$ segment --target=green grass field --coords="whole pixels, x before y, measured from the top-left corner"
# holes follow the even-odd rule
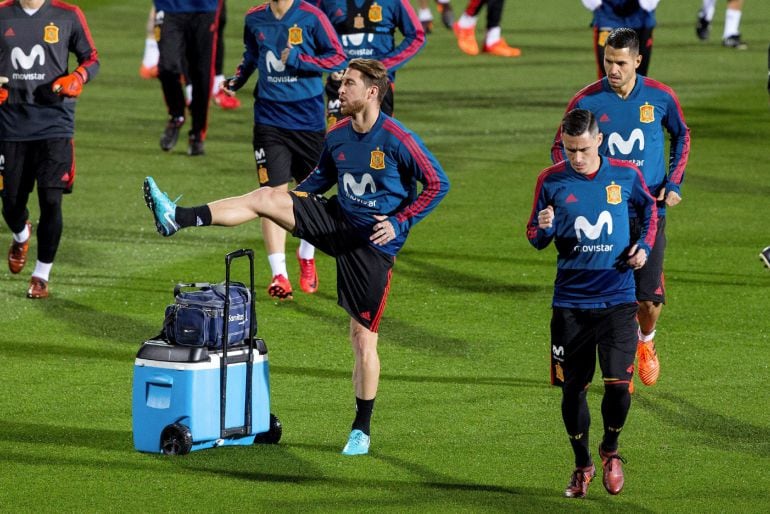
[[[51,277],[51,299],[30,301],[24,295],[34,261],[19,276],[0,270],[0,309],[4,312],[0,342],[0,512],[318,511],[337,512],[768,512],[770,508],[770,413],[768,409],[769,274],[756,257],[770,241],[767,216],[770,193],[767,158],[770,117],[765,81],[770,7],[765,1],[747,1],[741,28],[750,50],[738,53],[719,46],[725,4],[719,4],[711,43],[699,44],[692,30],[699,2],[662,1],[650,74],[676,89],[692,132],[692,148],[681,205],[669,211],[667,267],[668,306],[664,309],[657,336],[663,371],[656,387],[638,384],[620,447],[626,458],[626,489],[611,498],[597,480],[584,502],[560,498],[573,464],[560,416],[560,392],[548,385],[549,325],[555,250],[535,251],[524,238],[536,176],[547,164],[551,139],[570,95],[595,78],[588,13],[578,1],[507,2],[503,34],[525,54],[517,60],[461,55],[450,32],[437,25],[424,51],[399,74],[396,115],[419,134],[444,165],[453,189],[435,213],[416,227],[398,260],[379,341],[383,373],[373,423],[373,450],[367,458],[340,457],[353,412],[347,317],[336,305],[334,261],[319,257],[321,291],[312,297],[298,293],[294,302],[276,304],[262,291],[270,277],[258,225],[185,231],[168,240],[157,235],[141,196],[141,179],[150,173],[173,198],[182,192],[187,206],[256,188],[251,142],[250,84],[240,95],[246,107],[228,113],[212,107],[206,157],[187,158],[184,141],[169,155],[157,148],[165,117],[159,84],[138,79],[148,1],[81,1],[102,59],[102,73],[85,91],[78,106],[76,191],[64,203],[65,233]],[[132,446],[131,387],[134,357],[142,341],[158,333],[176,281],[223,280],[223,254],[242,246],[256,249],[260,332],[270,348],[272,411],[282,419],[285,433],[280,445],[206,450],[175,458],[137,453]],[[228,70],[239,60],[244,0],[229,0]],[[594,416],[593,448],[600,438],[600,377],[589,396]]]

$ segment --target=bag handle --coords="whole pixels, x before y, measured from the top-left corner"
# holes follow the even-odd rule
[[[174,297],[178,296],[183,288],[211,288],[210,283],[206,282],[196,282],[194,283],[178,283],[174,288]]]

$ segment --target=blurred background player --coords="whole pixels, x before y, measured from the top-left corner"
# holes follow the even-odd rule
[[[587,86],[577,93],[569,103],[566,112],[578,107],[589,110],[597,117],[600,130],[604,136],[600,150],[602,155],[633,162],[642,171],[646,185],[657,200],[658,222],[655,242],[645,267],[635,271],[639,329],[638,360],[640,378],[645,385],[654,385],[661,370],[654,340],[656,327],[665,299],[665,287],[663,265],[666,242],[666,208],[677,205],[681,200],[681,189],[690,149],[690,134],[678,99],[672,89],[663,83],[637,74],[636,70],[640,63],[639,42],[636,32],[628,28],[620,28],[612,31],[606,41],[604,60],[607,76]],[[559,129],[554,139],[551,158],[555,164],[565,158]],[[632,212],[632,238],[638,234],[639,221]],[[665,132],[669,135],[670,142],[668,156],[666,150]]]
[[[379,325],[388,297],[395,257],[406,242],[411,229],[437,206],[449,190],[448,178],[438,162],[418,137],[396,120],[381,113],[379,107],[389,86],[386,68],[376,60],[353,59],[344,74],[340,94],[344,119],[329,130],[318,166],[312,174],[291,192],[281,188],[262,187],[245,195],[190,208],[177,207],[157,186],[150,176],[144,182],[145,200],[153,215],[158,231],[167,238],[182,228],[203,225],[235,226],[263,217],[269,217],[297,237],[308,238],[336,260],[338,304],[350,315],[349,336],[354,355],[353,379],[356,413],[343,454],[352,456],[368,454],[370,446],[370,424],[380,376],[380,362],[377,349]],[[327,199],[319,196],[336,186],[338,194]]]
[[[660,0],[582,0],[583,5],[593,12],[592,26],[594,35],[593,39],[598,73],[600,79],[605,75],[604,64],[604,49],[606,38],[613,29],[623,27],[631,28],[636,32],[640,42],[640,47],[639,51],[642,59],[637,72],[642,75],[647,75],[651,57],[653,44],[653,30],[656,24],[655,10]]]
[[[394,93],[396,72],[417,54],[425,44],[425,32],[411,4],[406,0],[365,0],[360,6],[347,0],[320,0],[319,7],[325,12],[339,36],[347,58],[365,57],[380,61],[388,71],[391,86],[382,102],[381,111],[388,115],[394,115]],[[327,128],[341,119],[338,92],[340,84],[341,73],[331,73],[327,79],[326,89],[327,103]],[[400,44],[396,44],[395,35],[396,29],[403,35]]]
[[[221,87],[225,77],[223,73],[224,57],[224,31],[226,23],[226,2],[223,0],[218,20],[218,32],[216,45],[215,74],[211,92],[214,103],[223,109],[228,110],[240,108],[241,102],[236,97],[226,94]],[[158,68],[159,54],[157,41],[159,36],[163,15],[157,17],[154,5],[150,10],[146,28],[145,49],[139,71],[140,78],[151,79],[158,77]],[[190,104],[192,96],[192,86],[185,71],[184,79],[186,104]]]
[[[14,236],[8,254],[9,270],[16,275],[25,267],[32,229],[26,204],[36,183],[40,212],[37,230],[37,260],[27,292],[27,298],[39,299],[49,297],[49,276],[63,231],[62,201],[64,193],[71,193],[75,177],[74,136],[76,98],[80,95],[83,85],[94,78],[99,69],[98,55],[83,13],[76,7],[59,1],[45,0],[17,0],[0,4],[0,29],[5,36],[0,42],[0,75],[11,80],[0,89],[0,155],[3,159],[0,186],[3,217]],[[25,73],[14,73],[19,49],[31,49]],[[75,56],[77,67],[70,73],[67,64],[70,52]],[[35,55],[36,47],[41,53]]]
[[[322,74],[343,69],[346,61],[344,51],[329,20],[320,10],[304,0],[273,0],[248,10],[245,19],[244,40],[245,50],[235,75],[224,83],[225,90],[231,94],[243,87],[255,70],[259,72],[255,87],[253,147],[259,184],[286,191],[292,178],[298,183],[305,179],[316,165],[321,154],[326,127]],[[279,299],[293,298],[293,292],[286,264],[285,249],[286,231],[266,217],[261,219],[262,231],[273,278],[268,288],[269,295]],[[313,246],[303,240],[297,252],[300,269],[300,286],[305,293],[313,293],[319,288]]]
[[[426,34],[430,34],[433,29],[433,22],[434,20],[432,12],[430,8],[430,0],[419,0],[418,17]],[[447,29],[451,30],[454,22],[454,13],[449,0],[436,0],[436,6],[441,18],[442,23]]]
[[[454,23],[453,28],[459,47],[464,53],[475,56],[479,54],[480,50],[475,34],[478,15],[484,5],[487,4],[486,33],[483,48],[483,52],[498,56],[509,57],[517,57],[521,55],[520,49],[509,46],[501,34],[500,26],[505,0],[470,0],[459,19]]]
[[[575,468],[563,496],[571,498],[584,498],[595,471],[589,448],[590,413],[586,396],[596,368],[597,353],[604,384],[601,411],[605,434],[598,448],[603,468],[603,484],[610,494],[619,494],[624,485],[623,460],[618,453],[618,439],[627,418],[631,403],[630,389],[637,338],[636,314],[637,310],[633,272],[644,266],[655,239],[656,225],[655,200],[650,194],[635,164],[599,155],[602,138],[593,112],[576,108],[565,114],[560,127],[560,139],[566,159],[544,170],[538,177],[533,208],[527,227],[528,241],[540,251],[553,241],[558,251],[551,320],[551,382],[562,387],[562,418],[575,456]],[[636,236],[630,234],[629,211],[634,211],[641,222],[641,229]]]
[[[218,31],[217,26],[222,0],[154,0],[157,21],[162,12],[158,39],[159,53],[158,73],[169,116],[169,120],[159,142],[162,151],[170,151],[176,146],[181,128],[184,124],[186,104],[181,77],[187,76],[192,87],[192,95],[189,107],[192,123],[188,136],[188,156],[199,156],[205,153],[204,143],[206,136],[210,96],[213,84],[213,69]]]
[[[740,50],[747,50],[747,45],[742,41],[740,31],[740,24],[744,0],[727,0],[727,4],[722,42],[723,46]],[[711,23],[714,17],[716,0],[703,0],[702,6],[698,13],[698,18],[696,24],[696,35],[701,41],[705,41],[709,38]]]

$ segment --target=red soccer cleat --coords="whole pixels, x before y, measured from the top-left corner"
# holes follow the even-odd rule
[[[14,274],[20,273],[26,264],[29,243],[32,233],[32,227],[30,222],[26,220],[26,225],[29,232],[29,237],[25,242],[19,243],[14,240],[11,244],[8,254],[8,264],[10,272]]]
[[[139,74],[141,78],[146,80],[158,78],[158,65],[154,66],[148,67],[144,65],[140,65]]]
[[[454,22],[453,28],[459,48],[466,54],[474,56],[480,53],[479,45],[475,37],[475,26],[471,28],[462,28],[459,26],[459,22]]]
[[[518,48],[509,46],[506,41],[502,38],[501,38],[491,45],[484,45],[483,51],[489,54],[504,57],[517,57],[521,55],[521,50]]]
[[[304,259],[300,258],[298,250],[297,257],[300,268],[300,288],[306,293],[311,294],[316,292],[318,288],[318,277],[315,265],[315,259]]]
[[[619,494],[622,490],[624,485],[624,475],[622,466],[625,461],[616,451],[610,452],[605,452],[600,444],[599,453],[602,461],[603,473],[603,484],[605,488],[610,494],[615,495]]]
[[[233,110],[238,108],[242,105],[240,101],[236,96],[231,96],[226,93],[221,89],[213,96],[213,100],[216,105],[225,110]]]
[[[31,299],[41,299],[48,298],[49,294],[48,283],[47,281],[33,275],[31,278],[29,287],[27,293],[27,297]]]
[[[572,474],[570,481],[564,492],[564,496],[568,498],[584,498],[586,494],[591,481],[595,475],[595,467],[592,463],[590,466],[575,469]]]
[[[293,299],[293,292],[291,284],[288,279],[288,278],[283,275],[275,275],[268,289],[268,294],[272,297],[276,298],[280,300]]]

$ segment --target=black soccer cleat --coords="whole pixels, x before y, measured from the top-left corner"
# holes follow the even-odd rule
[[[171,116],[160,139],[160,146],[163,151],[169,151],[174,148],[178,140],[180,129],[185,121],[185,117],[175,117]]]
[[[710,21],[706,19],[702,12],[699,12],[698,17],[695,28],[696,34],[699,40],[704,41],[708,40],[710,35]]]
[[[196,134],[191,132],[188,138],[188,149],[187,153],[191,156],[197,156],[205,154],[204,142],[201,137],[200,134]]]
[[[760,259],[764,263],[765,267],[770,268],[770,246],[764,248],[759,255]]]
[[[734,49],[739,50],[746,50],[748,47],[746,43],[741,39],[741,34],[736,34],[723,39],[722,44],[725,47]]]

